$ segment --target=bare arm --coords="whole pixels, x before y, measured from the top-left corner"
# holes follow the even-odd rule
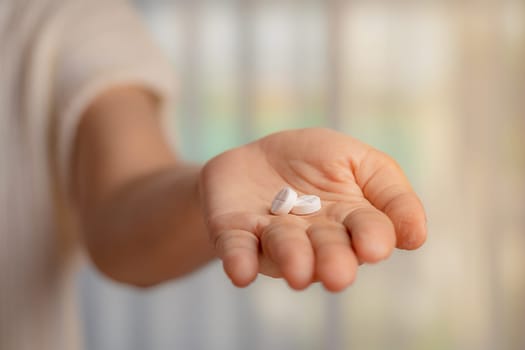
[[[124,87],[110,90],[93,102],[83,117],[78,132],[74,154],[72,191],[80,210],[86,247],[93,261],[101,271],[116,280],[140,286],[149,286],[187,273],[202,265],[214,257],[213,247],[209,242],[201,212],[198,187],[199,167],[183,163],[176,158],[166,142],[161,130],[156,101],[154,97],[136,87]]]
[[[401,169],[390,157],[351,137],[331,130],[317,128],[287,131],[274,134],[223,153],[210,160],[202,170],[177,160],[165,142],[159,126],[155,100],[142,90],[127,87],[110,91],[93,103],[81,122],[76,148],[73,191],[81,209],[86,245],[94,262],[103,272],[117,280],[141,286],[153,285],[191,271],[213,258],[215,253],[222,259],[225,271],[235,285],[246,286],[254,280],[258,273],[285,279],[293,289],[302,289],[319,280],[329,291],[341,291],[353,282],[359,263],[374,263],[387,258],[395,248],[416,249],[426,240],[426,219],[423,206]],[[323,209],[314,215],[298,216],[291,215],[275,216],[268,213],[268,206],[276,192],[284,186],[291,186],[301,193],[318,195],[323,202]],[[206,237],[205,221],[214,243],[213,248]]]

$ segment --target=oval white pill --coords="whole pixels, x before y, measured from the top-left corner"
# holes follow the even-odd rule
[[[297,199],[291,211],[293,214],[300,215],[305,215],[315,213],[321,209],[321,201],[319,196],[313,195],[305,195],[297,198]]]
[[[278,192],[273,201],[271,207],[271,213],[277,215],[285,215],[289,213],[292,209],[297,199],[297,193],[292,189],[288,187],[285,187]]]

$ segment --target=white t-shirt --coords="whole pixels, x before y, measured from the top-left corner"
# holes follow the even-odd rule
[[[68,170],[76,128],[83,110],[103,90],[115,85],[126,83],[136,83],[149,88],[165,101],[170,99],[172,88],[171,65],[152,41],[137,15],[125,0],[1,0],[0,5],[0,349],[5,350],[70,350],[79,349],[81,344],[74,295],[73,275],[75,270],[74,262],[79,242],[73,212],[67,203]]]

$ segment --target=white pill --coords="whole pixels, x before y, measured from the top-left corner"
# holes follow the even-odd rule
[[[297,198],[297,199],[291,211],[293,214],[300,215],[305,215],[315,213],[321,209],[321,201],[319,197],[315,195],[305,195]]]
[[[296,202],[297,198],[297,193],[292,189],[288,187],[285,187],[278,192],[274,199],[272,203],[271,209],[271,213],[277,215],[285,215],[289,213],[293,207]]]

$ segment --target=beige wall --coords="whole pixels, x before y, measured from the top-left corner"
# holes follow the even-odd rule
[[[99,349],[139,348],[222,349],[521,349],[525,348],[525,140],[525,4],[521,1],[311,1],[200,1],[142,2],[140,6],[155,36],[172,57],[180,85],[179,109],[173,124],[174,140],[188,157],[202,161],[223,150],[272,131],[290,127],[329,125],[355,136],[393,155],[404,167],[428,209],[430,235],[426,246],[415,252],[398,252],[387,262],[361,268],[356,284],[335,298],[316,286],[303,293],[290,292],[283,282],[260,278],[254,286],[240,292],[229,285],[217,264],[196,275],[144,295],[103,282],[90,271],[83,274],[81,284],[89,346]]]

